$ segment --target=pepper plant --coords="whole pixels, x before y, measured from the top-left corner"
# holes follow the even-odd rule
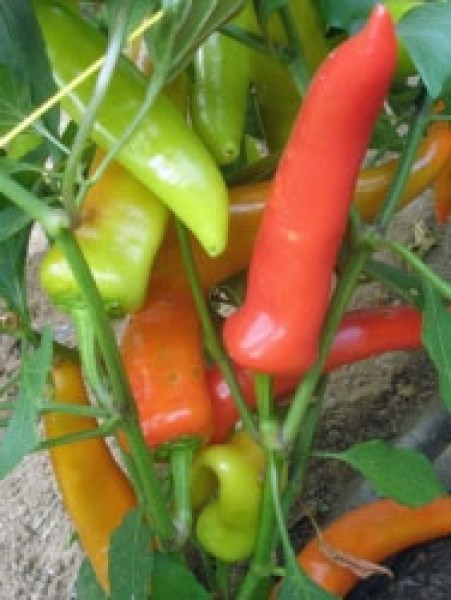
[[[448,493],[424,455],[375,440],[355,445],[343,452],[322,451],[321,458],[344,462],[365,476],[386,500],[346,516],[323,533],[334,552],[323,553],[320,536],[302,549],[294,547],[287,529],[291,508],[302,498],[305,474],[315,453],[314,434],[322,415],[329,372],[342,366],[389,351],[425,347],[439,375],[440,392],[448,409],[451,405],[449,284],[408,248],[391,239],[388,226],[397,211],[433,186],[437,217],[444,223],[451,209],[449,104],[451,7],[448,2],[320,0],[121,0],[81,2],[74,0],[3,0],[0,9],[0,334],[18,339],[22,360],[16,374],[1,387],[0,473],[4,478],[28,453],[48,450],[63,500],[86,556],[76,581],[77,600],[132,599],[333,599],[348,592],[360,574],[375,572],[385,555],[451,531]],[[69,348],[53,337],[51,324],[37,331],[31,317],[25,273],[29,236],[34,226],[42,227],[50,244],[39,270],[41,290],[73,323],[76,343]],[[398,300],[395,305],[351,309],[352,294],[363,281],[379,281]],[[405,269],[379,259],[379,249],[401,258]],[[363,548],[359,530],[371,523]]]

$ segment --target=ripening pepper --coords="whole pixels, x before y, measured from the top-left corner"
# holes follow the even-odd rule
[[[226,165],[237,159],[240,154],[243,138],[250,81],[250,53],[246,46],[217,31],[212,33],[197,50],[193,58],[192,79],[190,90],[190,114],[194,128],[219,164]],[[245,28],[253,15],[249,2],[232,23]]]
[[[197,438],[203,443],[209,440],[212,428],[211,406],[204,376],[201,330],[195,311],[192,298],[184,285],[180,285],[178,280],[167,279],[153,279],[144,307],[130,317],[121,341],[121,354],[137,408],[142,431],[148,445],[153,448],[186,438]]]
[[[192,508],[198,512],[196,523],[196,535],[203,548],[214,556],[226,562],[234,562],[246,559],[251,555],[254,546],[257,529],[262,492],[264,461],[264,454],[260,447],[248,437],[246,433],[242,433],[225,444],[210,446],[199,451],[193,461],[192,484]]]
[[[108,549],[111,535],[120,524],[128,511],[136,507],[137,502],[132,487],[123,472],[114,459],[104,439],[97,438],[54,447],[50,451],[50,457],[66,511],[70,517],[82,546],[89,558],[96,575],[105,591],[109,590],[108,569]],[[88,405],[88,398],[78,363],[71,359],[62,358],[56,360],[52,373],[55,392],[54,396],[55,402],[79,405]],[[98,425],[95,419],[59,413],[49,413],[44,416],[45,435],[48,440],[93,429]]]
[[[207,253],[213,256],[220,254],[225,246],[227,238],[227,195],[224,182],[212,158],[177,108],[164,94],[160,94],[136,131],[116,156],[117,161],[147,187],[183,221],[199,240]],[[41,27],[56,83],[60,88],[67,84],[104,54],[106,46],[104,36],[57,0],[34,0],[36,14]],[[123,56],[119,61],[106,95],[97,114],[97,119],[91,134],[95,143],[104,150],[111,148],[138,112],[146,93],[146,78]],[[62,98],[62,106],[74,121],[79,122],[82,118],[94,88],[95,78],[90,78]]]
[[[123,315],[138,309],[144,301],[150,269],[156,253],[162,241],[166,227],[168,212],[157,198],[118,164],[112,163],[102,177],[88,192],[79,215],[80,224],[74,232],[81,250],[90,268],[106,308],[113,315]],[[82,305],[82,299],[71,270],[60,249],[55,244],[45,256],[40,267],[40,283],[45,292],[61,310],[69,311]]]
[[[322,531],[321,536],[325,543],[355,558],[377,563],[412,546],[451,534],[451,497],[445,497],[415,509],[400,505],[390,500],[379,500],[351,511],[341,516]],[[302,549],[298,556],[298,560],[306,573],[319,585],[330,592],[338,594],[343,597],[351,590],[358,581],[358,576],[344,565],[332,560],[322,550],[321,541],[316,537]],[[271,598],[278,598],[275,593]]]
[[[290,373],[307,370],[316,359],[318,342],[329,300],[335,263],[346,226],[353,190],[372,130],[389,88],[396,61],[396,37],[393,22],[383,5],[377,5],[363,30],[339,47],[323,63],[313,79],[278,167],[254,248],[250,266],[245,304],[225,322],[224,342],[234,362],[256,371],[270,373]]]
[[[433,183],[435,213],[438,221],[441,223],[445,223],[451,213],[451,159],[449,158],[446,162],[444,167]]]

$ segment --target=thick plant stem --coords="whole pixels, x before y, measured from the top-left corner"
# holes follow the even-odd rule
[[[170,451],[170,459],[172,475],[174,494],[175,514],[174,519],[177,537],[176,542],[177,546],[181,547],[185,544],[191,532],[192,522],[191,497],[191,472],[193,456],[193,447],[188,445],[181,445],[178,448],[176,444]]]
[[[245,427],[250,434],[256,439],[258,438],[258,432],[244,398],[227,355],[219,339],[209,313],[208,308],[199,281],[188,238],[188,232],[184,225],[178,220],[176,220],[176,228],[184,265],[191,290],[203,331],[205,343],[213,359],[217,364],[232,394],[241,418]]]
[[[172,541],[174,534],[174,527],[165,502],[152,457],[145,443],[140,429],[132,395],[124,370],[113,330],[89,268],[72,233],[65,229],[56,237],[56,241],[71,268],[90,315],[92,324],[110,382],[114,406],[121,416],[121,428],[125,435],[129,444],[135,473],[139,481],[140,492],[145,504],[144,508],[157,536],[163,544]]]

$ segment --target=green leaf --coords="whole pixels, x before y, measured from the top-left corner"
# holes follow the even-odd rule
[[[27,97],[33,107],[39,106],[56,91],[43,40],[30,0],[1,0],[0,5],[0,62],[3,67],[1,73],[0,82],[0,103],[4,111],[6,87],[11,83],[11,77],[15,80],[11,90],[14,97],[21,98],[19,109],[25,108]],[[58,108],[54,108],[43,117],[44,122],[53,135],[58,136],[59,114]],[[9,117],[17,119],[17,111],[13,111]]]
[[[78,573],[76,584],[76,600],[108,600],[108,598],[103,591],[91,565],[90,561],[86,558],[85,558],[82,563]]]
[[[338,596],[333,595],[320,587],[303,573],[297,564],[292,561],[288,561],[286,573],[277,596],[277,600],[337,600]]]
[[[264,30],[274,12],[287,5],[288,0],[254,0],[255,11],[259,22],[262,26]]]
[[[430,463],[424,455],[411,449],[395,448],[379,440],[375,440],[356,445],[341,453],[327,453],[328,456],[347,463],[360,472],[374,487],[379,494],[390,498],[404,505],[414,508],[424,505],[439,497],[446,495],[446,488],[438,478]]]
[[[0,210],[0,248],[2,243],[24,229],[30,222],[30,218],[21,210],[15,206],[12,205]]]
[[[179,562],[167,555],[163,554],[155,554],[152,578],[151,600],[166,600],[170,599],[187,600],[211,600],[211,596],[197,580],[192,572]]]
[[[435,99],[451,90],[451,37],[449,33],[451,29],[451,4],[428,3],[414,9],[406,14],[399,23],[398,33],[418,71],[431,97]]]
[[[39,440],[37,425],[39,400],[44,397],[52,358],[52,334],[49,328],[43,330],[40,345],[32,352],[24,356],[21,367],[19,378],[19,395],[14,405],[14,409],[6,429],[0,447],[0,479],[5,477],[37,444]]]
[[[377,2],[377,0],[341,0],[337,2],[337,0],[319,0],[319,4],[321,12],[326,23],[331,27],[345,30],[349,32],[352,31],[366,19],[371,9]]]
[[[440,296],[430,285],[424,282],[424,295],[425,303],[423,315],[423,335],[422,340],[430,358],[434,364],[438,372],[440,393],[448,409],[451,410],[451,313],[446,309]]]
[[[27,301],[25,275],[25,267],[30,227],[21,230],[13,235],[7,236],[0,243],[0,297],[5,300],[8,308],[19,315],[24,324],[28,324],[29,320]],[[1,221],[0,228],[8,233],[8,223],[3,219],[4,215],[4,211],[0,211],[0,218]],[[16,227],[21,218],[19,214],[15,212],[14,222],[9,224]]]
[[[109,553],[109,573],[111,589],[111,600],[147,600],[149,594],[151,577],[153,565],[153,556],[151,552],[151,540],[152,534],[141,510],[137,509],[128,513],[119,527],[112,535]]]

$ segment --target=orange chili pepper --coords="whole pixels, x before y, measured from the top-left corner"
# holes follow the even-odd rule
[[[451,213],[451,159],[449,159],[440,173],[433,183],[435,212],[437,219],[440,223],[445,223]]]
[[[211,435],[212,425],[211,405],[204,375],[201,332],[192,299],[185,286],[166,278],[159,279],[152,284],[144,308],[132,315],[122,338],[121,353],[137,407],[142,431],[149,446],[153,447],[191,437],[207,441]]]
[[[349,569],[328,558],[321,548],[321,539],[333,548],[359,559],[377,563],[416,544],[424,543],[451,533],[451,496],[437,500],[422,507],[414,509],[400,505],[390,500],[380,500],[346,513],[322,531],[320,538],[315,538],[304,547],[298,556],[298,561],[308,575],[319,585],[330,592],[344,596],[351,590],[358,581],[358,576]]]
[[[431,127],[428,133],[420,145],[406,186],[399,203],[400,208],[406,205],[427,189],[441,172],[450,157],[451,149],[451,133],[448,128],[440,127]],[[362,170],[357,182],[354,197],[354,203],[358,209],[364,222],[372,222],[383,202],[397,168],[398,159],[394,158],[384,164],[366,168]]]
[[[103,588],[108,592],[108,551],[110,536],[119,525],[127,512],[136,507],[136,499],[130,483],[116,462],[103,439],[90,439],[56,447],[50,450],[50,455],[57,482],[62,495],[64,506],[71,519],[83,547]],[[53,380],[55,388],[55,401],[69,404],[88,405],[88,398],[79,366],[74,360],[58,359],[53,368]],[[50,439],[94,429],[97,425],[96,419],[57,413],[50,413],[44,416],[45,436]]]

